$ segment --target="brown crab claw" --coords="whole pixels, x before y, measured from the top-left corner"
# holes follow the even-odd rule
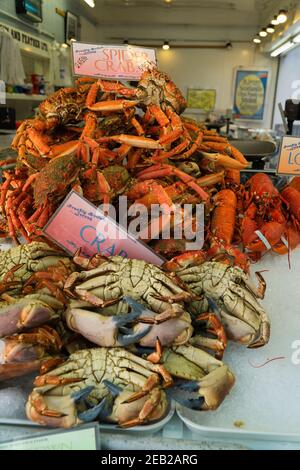
[[[0,382],[5,381],[28,374],[32,372],[36,371],[40,368],[41,362],[40,360],[36,360],[24,363],[6,364],[0,364]]]
[[[198,381],[196,380],[178,380],[169,388],[165,390],[168,397],[173,399],[185,407],[195,410],[213,410],[218,408],[234,384],[235,380],[233,375],[230,371],[227,366],[224,365],[214,370]]]
[[[36,299],[32,299],[24,297],[24,298],[8,304],[4,304],[0,309],[0,337],[5,337],[20,331],[26,328],[33,328],[48,322],[58,316],[53,309],[47,304]]]
[[[72,330],[80,334],[90,341],[100,346],[107,347],[124,346],[128,346],[140,341],[143,337],[149,333],[151,326],[143,325],[142,329],[138,331],[126,327],[136,320],[140,313],[132,311],[128,314],[111,316],[103,315],[97,312],[88,310],[83,308],[79,308],[72,302],[65,315],[68,327]]]
[[[250,348],[258,348],[263,346],[268,343],[268,342],[270,335],[270,325],[269,321],[266,320],[268,319],[263,319],[257,336],[249,343],[247,347]]]

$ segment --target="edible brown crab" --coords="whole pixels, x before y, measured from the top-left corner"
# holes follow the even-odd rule
[[[153,323],[154,327],[141,339],[141,346],[154,346],[156,334],[164,345],[183,344],[189,341],[201,347],[207,347],[209,342],[213,349],[223,351],[226,344],[226,338],[222,331],[222,321],[230,338],[251,347],[260,347],[268,342],[270,331],[270,324],[266,313],[258,301],[261,294],[251,283],[247,274],[237,267],[233,267],[217,262],[205,262],[199,265],[175,265],[174,261],[166,264],[165,270],[142,261],[111,257],[110,259],[98,258],[98,266],[91,270],[71,274],[66,284],[83,303],[71,303],[66,315],[67,324],[73,330],[79,332],[103,347],[102,339],[97,342],[96,337],[102,327],[103,318],[96,316],[103,312],[105,316],[127,314],[129,302],[123,301],[126,296],[145,305],[146,311],[140,310],[140,323],[134,327],[133,334],[141,333],[147,327],[142,323]],[[191,337],[193,332],[189,315],[191,313],[194,327],[200,321],[207,320],[210,328],[218,338],[217,342],[211,343],[211,338],[204,338],[198,335]],[[152,314],[153,321],[149,322],[149,308],[158,315]],[[182,330],[178,331],[179,319]],[[91,322],[89,327],[84,318]],[[106,326],[110,322],[105,318]],[[215,314],[208,313],[211,309]],[[134,309],[139,309],[135,304]],[[173,336],[169,337],[172,330]],[[171,272],[167,273],[168,268]]]
[[[199,301],[192,301],[188,309],[192,316],[198,314],[200,310],[206,312],[208,308],[217,313],[225,328],[228,338],[246,345],[250,348],[256,348],[264,345],[268,342],[270,335],[270,323],[267,314],[258,300],[263,297],[265,286],[262,282],[258,289],[254,286],[249,277],[243,270],[236,266],[230,266],[226,264],[217,262],[205,262],[201,264],[193,263],[191,258],[183,263],[179,263],[176,259],[166,263],[165,268],[177,273],[176,274],[188,287],[193,292],[199,296],[203,296],[203,300]]]
[[[15,247],[5,251],[0,251],[0,281],[1,285],[6,291],[8,287],[21,288],[33,273],[40,271],[46,271],[48,267],[56,265],[62,262],[67,266],[72,265],[70,258],[58,248],[53,247],[46,243],[42,242],[33,242],[28,244]],[[10,286],[9,282],[11,282],[15,285]]]
[[[167,394],[194,409],[214,409],[218,407],[230,390],[234,383],[234,377],[228,367],[203,351],[191,346],[179,346],[165,351],[161,365],[156,365],[121,348],[110,349],[100,348],[80,351],[71,355],[67,361],[57,368],[36,378],[35,383],[36,387],[29,397],[26,408],[28,418],[43,425],[68,428],[87,421],[95,420],[116,422],[124,427],[128,427],[160,419],[166,414],[168,407]],[[173,378],[180,378],[181,382],[173,383]]]
[[[99,256],[94,264],[94,269],[71,274],[65,285],[65,289],[78,299],[69,302],[69,307],[65,313],[66,323],[71,330],[81,334],[90,341],[101,346],[109,347],[118,346],[126,346],[135,343],[147,348],[157,346],[158,337],[162,346],[168,346],[184,344],[188,342],[194,333],[187,307],[188,302],[199,300],[176,276],[171,276],[158,267],[140,260],[126,259],[119,257],[104,258]],[[198,345],[215,351],[220,359],[226,346],[226,337],[221,323],[214,314],[199,315],[196,319],[209,325],[209,331],[215,335],[217,339],[196,335]],[[130,323],[134,324],[131,329],[126,328]]]

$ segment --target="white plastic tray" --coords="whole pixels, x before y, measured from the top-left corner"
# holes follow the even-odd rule
[[[156,433],[162,430],[165,426],[171,420],[174,415],[175,411],[175,405],[172,401],[169,410],[166,416],[161,420],[151,424],[147,424],[142,426],[136,426],[132,428],[124,429],[119,426],[115,425],[105,424],[99,423],[99,427],[102,432],[117,433],[134,434],[138,433],[140,436],[147,435],[151,435]],[[22,426],[34,428],[38,428],[49,429],[25,419],[8,419],[0,418],[0,425],[5,425]]]
[[[299,341],[298,350],[300,346],[300,248],[291,253],[291,269],[289,269],[287,256],[268,255],[252,267],[252,271],[268,269],[263,275],[267,283],[267,291],[263,304],[268,312],[271,320],[271,338],[268,345],[254,351],[231,343],[225,355],[224,360],[232,369],[236,376],[236,384],[231,393],[217,411],[205,412],[195,412],[178,405],[177,410],[180,417],[189,429],[207,438],[219,439],[244,440],[256,440],[294,442],[300,443],[300,364],[293,363],[292,358],[296,351],[294,341]],[[275,360],[259,368],[255,367],[275,357],[284,357],[284,359]],[[235,426],[239,423],[240,427]]]

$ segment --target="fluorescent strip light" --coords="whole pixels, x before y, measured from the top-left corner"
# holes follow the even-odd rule
[[[297,44],[300,43],[300,34],[296,35],[293,39],[293,42]]]
[[[276,57],[289,49],[294,46],[294,43],[292,41],[288,41],[281,46],[276,49],[271,53],[271,57]]]
[[[96,7],[95,6],[95,0],[84,0],[85,2],[86,3],[92,8]]]

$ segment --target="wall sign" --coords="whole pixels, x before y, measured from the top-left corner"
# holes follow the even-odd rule
[[[210,112],[214,110],[216,101],[216,89],[188,89],[187,98],[187,108],[194,108],[202,110],[206,112]]]
[[[138,47],[129,45],[125,46],[107,45],[96,45],[81,43],[72,43],[72,49],[74,72],[74,76],[86,76],[112,79],[139,80],[144,69],[151,65],[156,65],[157,63],[155,50],[142,47]]]
[[[269,71],[247,70],[237,70],[236,73],[234,93],[234,98],[233,113],[235,119],[248,120],[263,120],[265,107],[266,95]]]
[[[277,168],[277,174],[294,175],[300,175],[300,138],[298,137],[286,136],[282,138],[282,139]]]
[[[49,42],[44,41],[37,37],[27,33],[14,27],[8,25],[2,22],[1,21],[0,27],[3,27],[6,31],[10,33],[13,38],[19,42],[22,49],[30,48],[37,51],[41,55],[49,57]]]
[[[72,190],[43,230],[44,234],[70,253],[73,254],[80,248],[84,256],[92,256],[97,253],[101,253],[104,256],[120,256],[144,260],[153,264],[162,265],[165,261],[143,243],[139,241],[131,235],[111,218],[104,215],[104,213],[76,192]]]

